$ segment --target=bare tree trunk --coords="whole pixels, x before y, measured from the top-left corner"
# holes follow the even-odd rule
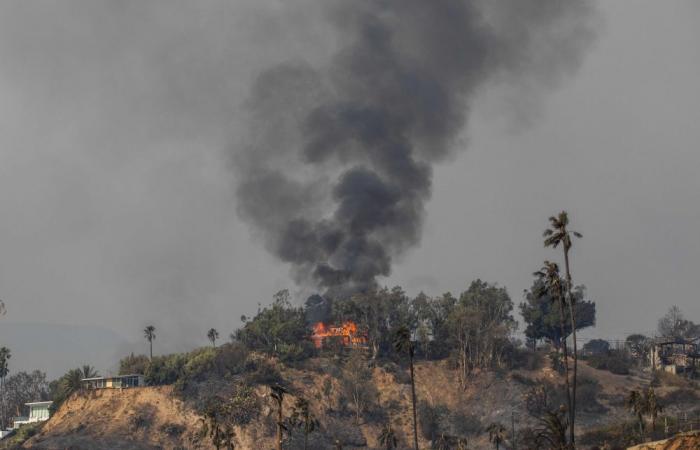
[[[282,422],[283,418],[282,411],[282,400],[281,398],[278,402],[278,406],[277,429],[277,433],[276,440],[277,444],[276,446],[277,450],[282,450]]]
[[[562,348],[563,356],[563,360],[565,371],[565,383],[567,403],[570,418],[571,418],[572,402],[571,389],[569,379],[568,349],[567,347],[565,335],[565,311],[564,300],[560,295],[558,299],[560,312],[560,323],[561,335],[560,344]],[[570,423],[570,432],[572,435],[573,423]],[[574,439],[573,438],[570,434],[570,439]],[[573,446],[573,441],[571,441],[571,442]]]
[[[409,359],[410,363],[411,388],[412,392],[412,404],[413,426],[414,450],[418,450],[417,425],[416,403],[415,384],[414,374],[413,355],[411,354]]]
[[[576,405],[577,373],[577,362],[578,358],[577,351],[576,324],[574,301],[574,298],[572,292],[572,284],[568,252],[569,251],[565,247],[564,251],[567,282],[567,291],[569,302],[570,315],[572,331],[573,347],[573,369],[571,401],[570,420],[570,439],[572,447],[575,448],[575,427]]]

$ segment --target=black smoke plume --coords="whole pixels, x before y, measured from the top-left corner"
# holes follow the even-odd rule
[[[334,293],[359,291],[374,287],[377,277],[390,275],[392,260],[419,242],[427,202],[431,193],[431,166],[449,154],[466,122],[475,95],[487,85],[504,84],[535,92],[556,82],[577,66],[593,35],[594,13],[586,0],[350,0],[336,1],[318,0],[319,7],[325,8],[337,34],[338,50],[317,68],[300,59],[269,68],[258,77],[249,101],[250,134],[235,156],[240,182],[237,192],[240,213],[262,237],[270,251],[292,265],[296,281]]]

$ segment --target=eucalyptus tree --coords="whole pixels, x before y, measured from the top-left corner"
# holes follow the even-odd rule
[[[576,231],[569,229],[569,218],[566,211],[562,211],[556,216],[549,217],[550,227],[545,230],[543,234],[545,247],[557,248],[561,244],[563,252],[565,265],[565,281],[564,288],[568,302],[572,330],[573,360],[572,392],[571,399],[570,422],[570,437],[571,443],[575,448],[575,425],[576,403],[577,373],[577,364],[578,356],[577,351],[576,328],[575,300],[572,294],[573,288],[570,264],[570,253],[573,243],[572,237],[581,238],[582,234]]]
[[[418,450],[417,425],[415,382],[414,366],[413,362],[415,354],[415,347],[411,337],[410,330],[405,326],[400,326],[395,333],[393,344],[397,353],[402,354],[407,354],[409,358],[410,375],[411,383],[412,404],[413,426],[413,430],[414,450]]]
[[[153,354],[152,350],[153,346],[152,342],[156,339],[155,328],[153,325],[148,325],[144,330],[144,336],[148,342],[150,351],[149,356],[150,354],[150,358],[152,361]]]

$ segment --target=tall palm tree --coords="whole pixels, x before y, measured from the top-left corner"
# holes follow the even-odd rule
[[[414,366],[413,362],[415,351],[415,346],[411,339],[411,333],[407,326],[402,326],[397,329],[394,338],[394,347],[397,353],[403,354],[407,354],[409,358],[410,374],[411,383],[412,403],[413,425],[414,450],[418,450],[417,425],[416,402]]]
[[[390,423],[386,423],[383,427],[378,437],[379,444],[386,450],[393,450],[397,448],[398,442],[395,431],[394,430]]]
[[[208,338],[211,342],[214,347],[216,347],[215,343],[219,336],[219,335],[218,331],[214,328],[212,328],[208,331],[207,336]]]
[[[11,357],[11,352],[8,348],[3,346],[0,349],[0,405],[1,409],[0,412],[2,416],[0,424],[3,428],[7,425],[6,422],[7,417],[6,416],[6,391],[5,382],[6,378],[9,373],[9,366],[8,361]]]
[[[541,280],[544,292],[540,292],[535,295],[544,295],[545,292],[548,293],[551,299],[558,302],[559,308],[560,329],[561,337],[561,346],[565,371],[565,384],[567,405],[569,417],[571,418],[572,402],[572,393],[571,393],[568,357],[568,349],[566,344],[565,307],[565,302],[563,289],[558,264],[549,261],[545,261],[543,267],[538,271],[533,274]]]
[[[152,325],[148,325],[144,330],[144,336],[149,343],[150,349],[150,359],[152,360],[153,353],[152,350],[153,346],[152,343],[154,339],[155,341],[156,336],[155,332],[156,328]]]
[[[557,248],[561,243],[564,255],[566,276],[565,291],[567,295],[572,330],[573,348],[573,370],[571,400],[570,421],[570,437],[571,445],[575,447],[575,424],[576,402],[577,376],[577,362],[578,358],[577,349],[576,331],[575,302],[572,292],[573,287],[570,266],[569,253],[572,247],[572,235],[577,238],[581,238],[583,234],[569,229],[569,219],[566,211],[562,211],[556,216],[549,217],[550,228],[546,229],[543,234],[545,247]]]
[[[493,423],[486,428],[489,434],[489,441],[494,444],[496,450],[499,450],[500,444],[504,442],[506,438],[506,428],[502,424],[498,423]]]
[[[291,415],[290,420],[291,425],[302,430],[304,434],[304,442],[303,449],[306,450],[308,446],[308,435],[319,428],[320,424],[313,414],[311,413],[308,400],[301,397],[299,397],[296,402]]]
[[[277,412],[278,414],[277,427],[276,446],[277,450],[282,450],[283,432],[286,428],[283,422],[283,403],[284,397],[288,392],[284,387],[275,384],[270,386],[271,391],[270,396],[274,399],[277,404]]]

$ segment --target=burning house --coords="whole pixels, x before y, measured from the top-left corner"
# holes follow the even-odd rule
[[[324,342],[328,339],[337,339],[344,347],[362,348],[366,347],[368,341],[366,332],[359,330],[357,325],[351,321],[346,321],[339,325],[328,325],[321,322],[316,323],[313,327],[313,333],[311,339],[317,349],[323,348]]]

